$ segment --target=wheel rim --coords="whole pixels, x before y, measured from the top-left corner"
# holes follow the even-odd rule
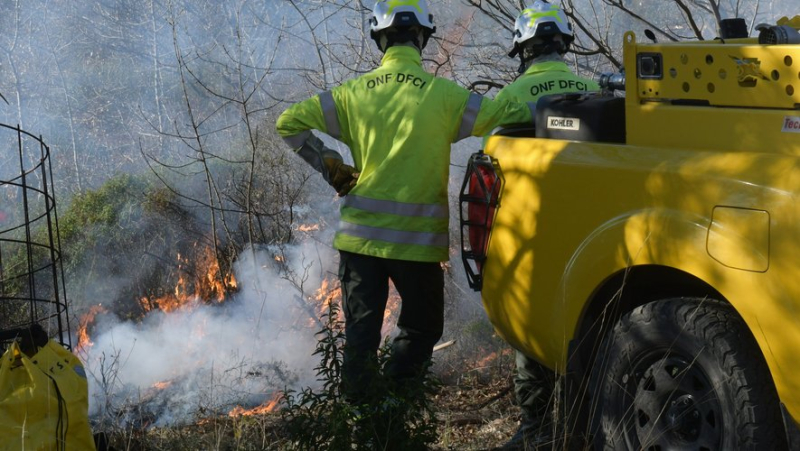
[[[627,381],[627,393],[634,395],[625,411],[630,413],[626,429],[626,440],[632,449],[657,450],[708,450],[719,449],[722,439],[722,410],[720,401],[714,387],[705,373],[695,361],[675,355],[670,355],[661,359],[650,359],[637,367],[642,369],[634,373],[634,377]]]

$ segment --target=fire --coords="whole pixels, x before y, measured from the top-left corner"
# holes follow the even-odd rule
[[[238,284],[233,274],[223,275],[213,249],[209,247],[199,249],[196,244],[193,259],[178,254],[178,280],[170,293],[159,297],[144,296],[137,301],[145,314],[154,310],[160,310],[167,313],[179,310],[189,310],[203,303],[213,302],[220,303],[225,300],[226,294],[236,289]],[[101,303],[93,306],[80,318],[77,331],[77,344],[75,348],[76,352],[86,352],[92,347],[93,343],[90,336],[89,329],[94,322],[97,314],[108,312]]]
[[[388,299],[381,331],[382,336],[385,337],[389,335],[394,328],[400,313],[401,299],[399,295],[392,284],[392,285]]]
[[[173,381],[162,381],[160,382],[156,382],[152,387],[158,390],[162,390],[167,388],[172,385]]]
[[[233,275],[226,275],[220,267],[213,249],[196,247],[189,255],[181,254],[177,255],[177,269],[173,276],[174,284],[171,288],[156,295],[140,297],[138,301],[144,315],[155,310],[165,313],[188,311],[205,304],[221,303],[225,301],[226,295],[237,288],[238,284]],[[334,275],[329,275],[320,282],[319,287],[301,299],[306,304],[301,307],[307,313],[308,323],[304,323],[301,327],[316,328],[331,303],[341,302],[342,292],[340,285]],[[77,349],[86,351],[91,348],[92,343],[89,332],[97,314],[108,311],[102,305],[94,305],[80,320]],[[264,404],[252,408],[236,406],[227,413],[231,417],[239,417],[270,413],[278,409],[284,394],[276,391]],[[382,331],[385,337],[393,328],[399,313],[400,299],[395,289],[391,289]],[[157,397],[176,390],[172,380],[163,380],[153,384],[151,388],[152,396]],[[319,225],[301,226],[298,230],[317,230]],[[282,255],[273,257],[280,263],[285,259]]]
[[[91,340],[88,332],[88,328],[94,321],[96,316],[100,313],[106,312],[106,309],[100,304],[90,307],[89,311],[80,317],[77,335],[78,341],[75,351],[78,352],[86,351],[93,346],[93,342]]]
[[[320,286],[311,297],[317,317],[318,318],[322,317],[332,302],[341,302],[342,291],[340,286],[334,284],[331,276],[323,279]],[[401,300],[399,295],[392,285],[388,298],[381,331],[383,337],[388,336],[394,328],[400,311]],[[309,324],[314,325],[315,318],[309,319]]]
[[[154,298],[144,297],[139,302],[145,313],[157,309],[167,313],[179,310],[189,310],[201,303],[212,301],[219,303],[223,302],[227,293],[237,288],[238,284],[233,274],[222,275],[216,256],[211,248],[207,247],[197,252],[197,257],[193,262],[178,253],[178,280],[172,292],[163,296]]]
[[[507,348],[503,350],[498,354],[498,352],[491,352],[484,357],[476,361],[475,368],[485,368],[494,365],[500,356],[507,357],[511,354],[511,350]]]
[[[246,409],[240,406],[235,407],[228,413],[229,417],[236,417],[245,416],[260,415],[272,412],[276,409],[282,397],[281,393],[276,393],[273,398],[261,405],[250,409]]]
[[[317,315],[319,318],[325,312],[330,304],[336,300],[341,298],[341,287],[331,288],[332,281],[328,278],[324,278],[320,286],[316,291],[313,297],[316,301],[319,301],[316,307]]]

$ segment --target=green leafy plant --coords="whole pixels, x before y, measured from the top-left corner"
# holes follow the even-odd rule
[[[299,391],[289,390],[285,392],[282,416],[292,449],[307,450],[375,449],[388,450],[406,450],[425,449],[436,440],[437,417],[430,397],[439,387],[439,383],[427,367],[419,379],[400,388],[386,378],[379,376],[369,384],[368,403],[357,405],[348,402],[343,393],[341,374],[343,356],[344,334],[339,305],[331,303],[323,318],[324,327],[318,334],[318,341],[314,355],[320,356],[320,363],[315,369],[321,387],[316,390],[307,387]],[[389,356],[388,341],[379,351],[377,363],[382,368]]]

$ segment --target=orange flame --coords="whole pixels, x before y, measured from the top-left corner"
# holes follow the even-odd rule
[[[322,317],[332,302],[341,302],[342,291],[340,286],[333,287],[333,277],[326,277],[322,281],[320,286],[311,298],[315,304],[314,308],[318,318]],[[388,299],[381,331],[381,335],[384,337],[388,336],[394,328],[400,312],[401,300],[399,295],[392,285]],[[317,325],[312,317],[309,321],[309,326]]]
[[[196,244],[196,249],[194,263],[188,258],[178,254],[178,280],[173,290],[168,294],[158,297],[147,296],[140,298],[138,302],[145,314],[153,310],[160,310],[167,313],[179,310],[189,310],[202,303],[209,302],[221,303],[225,300],[226,294],[238,288],[238,284],[233,274],[223,275],[212,248],[208,247],[198,249]],[[76,352],[88,350],[93,345],[88,329],[94,321],[97,314],[108,311],[99,304],[90,308],[88,312],[81,317],[77,331],[78,343],[75,348]]]
[[[229,417],[236,417],[245,416],[260,415],[272,412],[276,409],[282,397],[281,393],[276,393],[272,399],[259,406],[250,409],[246,409],[240,406],[236,406],[228,413]]]
[[[502,356],[503,357],[507,357],[512,353],[511,349],[503,349],[499,354],[495,351],[490,353],[483,358],[479,359],[475,362],[475,368],[483,368],[488,367],[497,363],[497,359]]]
[[[317,312],[319,317],[327,309],[331,302],[333,302],[341,297],[341,287],[331,288],[331,280],[328,278],[324,278],[320,286],[316,291],[315,295],[313,296],[315,300],[320,301],[317,307]]]
[[[401,299],[399,295],[392,284],[392,285],[387,302],[381,333],[384,338],[391,333],[395,326],[400,313]]]
[[[172,385],[173,381],[162,381],[160,382],[156,382],[152,387],[158,390],[162,390],[167,388]]]
[[[140,304],[145,313],[157,309],[167,313],[179,310],[189,310],[206,301],[223,302],[227,293],[237,288],[238,284],[233,274],[222,275],[216,256],[210,246],[198,251],[193,265],[188,258],[177,254],[179,276],[173,292],[156,298],[145,297],[140,300]],[[195,277],[190,277],[191,273]]]
[[[79,321],[77,336],[78,338],[78,342],[75,349],[76,352],[81,352],[86,351],[95,344],[91,341],[88,331],[88,327],[94,322],[96,316],[100,313],[106,312],[106,308],[99,304],[91,307],[87,313],[83,314]]]

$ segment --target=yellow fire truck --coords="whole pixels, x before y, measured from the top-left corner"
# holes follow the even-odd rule
[[[758,37],[723,38],[710,41],[668,43],[640,42],[632,31],[624,35],[624,96],[579,94],[551,96],[539,100],[535,132],[512,130],[490,137],[483,152],[472,157],[462,191],[462,254],[472,286],[481,290],[485,308],[497,332],[512,346],[564,376],[569,396],[561,406],[572,421],[564,436],[585,436],[597,449],[694,450],[782,449],[800,446],[794,437],[800,417],[800,33],[799,16],[759,27]]]

